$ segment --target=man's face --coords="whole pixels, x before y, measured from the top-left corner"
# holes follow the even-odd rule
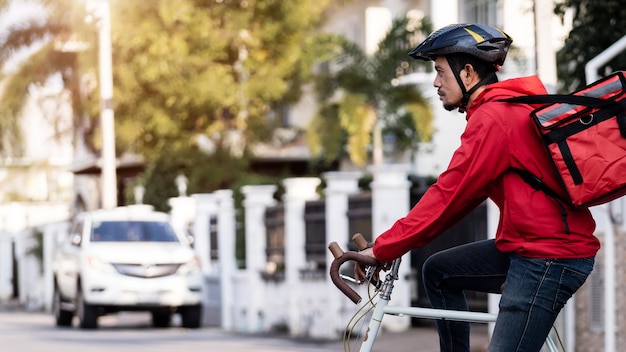
[[[452,71],[446,58],[441,55],[434,60],[434,66],[436,73],[436,77],[433,84],[436,89],[444,108],[449,111],[453,110],[459,107],[462,97],[462,91]]]

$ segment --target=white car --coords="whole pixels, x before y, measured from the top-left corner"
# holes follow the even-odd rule
[[[86,329],[97,328],[98,316],[124,311],[151,311],[153,326],[169,327],[173,313],[180,314],[182,327],[195,328],[201,327],[203,282],[199,259],[193,250],[188,237],[173,228],[168,214],[152,211],[151,206],[137,206],[121,207],[111,210],[100,210],[79,214],[74,220],[68,237],[58,246],[53,264],[54,280],[54,293],[53,310],[57,326],[71,326],[74,315],[78,317],[80,327]]]

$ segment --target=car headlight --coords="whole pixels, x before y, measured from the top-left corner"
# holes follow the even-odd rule
[[[90,255],[86,257],[86,261],[87,267],[91,268],[91,269],[103,272],[110,273],[114,273],[115,269],[112,264],[92,255]]]
[[[181,265],[178,270],[177,273],[180,275],[186,275],[198,272],[201,268],[201,262],[199,257],[198,256],[194,256],[193,260],[190,261]]]

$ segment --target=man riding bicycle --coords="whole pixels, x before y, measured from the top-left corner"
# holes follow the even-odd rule
[[[428,258],[423,267],[423,281],[433,308],[468,310],[463,290],[471,290],[501,294],[498,316],[488,351],[539,351],[559,313],[569,298],[579,289],[593,269],[594,258],[601,245],[594,235],[595,223],[588,209],[574,209],[525,182],[515,169],[525,170],[537,176],[552,190],[561,190],[557,176],[529,115],[533,107],[525,104],[509,104],[498,100],[521,95],[546,94],[546,89],[536,76],[509,79],[499,82],[496,74],[503,63],[513,39],[497,28],[479,24],[458,24],[440,28],[409,53],[413,58],[433,61],[436,73],[434,84],[444,108],[466,113],[467,125],[461,137],[461,145],[453,155],[448,167],[407,215],[378,237],[372,247],[360,252],[384,263],[392,261],[413,249],[422,247],[460,220],[489,197],[500,208],[500,216],[495,238],[466,244],[439,252]],[[469,351],[469,323],[444,320],[437,320],[441,351]],[[364,276],[359,267],[356,274],[358,280]]]

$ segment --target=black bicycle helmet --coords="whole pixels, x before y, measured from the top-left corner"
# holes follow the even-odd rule
[[[425,41],[420,44],[409,53],[411,57],[424,60],[433,60],[438,56],[454,53],[465,53],[476,57],[490,63],[497,65],[502,65],[506,57],[509,48],[512,42],[512,38],[502,31],[496,28],[481,24],[454,24],[442,28],[434,32],[427,37]]]
[[[476,57],[489,64],[494,64],[494,72],[488,75],[470,89],[466,89],[457,71],[452,71],[461,89],[463,95],[457,110],[462,113],[466,110],[471,94],[480,87],[497,78],[495,72],[503,64],[512,41],[511,37],[499,29],[481,24],[454,24],[442,28],[432,33],[420,44],[409,53],[412,58],[430,61],[434,61],[437,56],[445,56],[449,54],[462,53]]]

